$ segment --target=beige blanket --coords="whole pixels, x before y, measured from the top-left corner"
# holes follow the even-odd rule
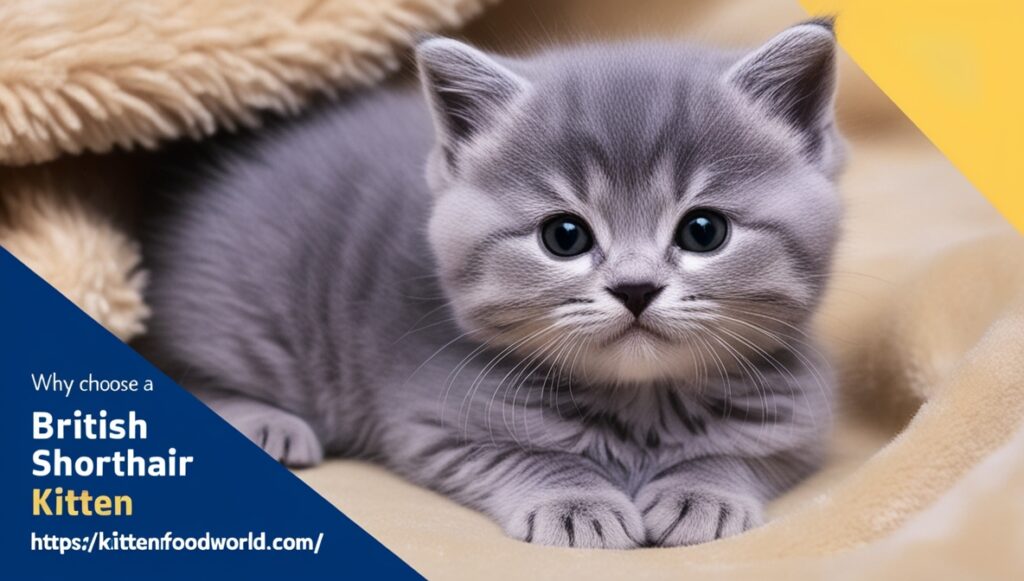
[[[841,61],[840,124],[850,139],[851,163],[843,182],[849,217],[831,291],[819,318],[819,329],[841,370],[843,397],[828,467],[773,505],[769,525],[739,537],[698,547],[624,552],[565,550],[531,546],[507,539],[488,519],[368,465],[337,460],[298,474],[417,569],[432,578],[664,578],[787,579],[1024,578],[1024,252],[1024,241],[851,62]],[[0,161],[20,166],[83,150],[105,151],[113,145],[151,145],[176,136],[200,137],[219,127],[251,122],[265,109],[299,110],[311,94],[373,81],[394,64],[412,29],[455,25],[479,8],[480,2],[451,0],[325,1],[217,2],[80,0],[42,13],[36,1],[24,0],[0,6]],[[138,293],[144,281],[131,239],[116,227],[104,190],[118,189],[116,156],[100,156],[37,167],[0,170],[1,242],[123,338],[142,331],[145,310]],[[505,0],[465,31],[470,40],[514,52],[573,39],[662,35],[751,44],[805,16],[789,0],[679,0],[624,2],[588,0]]]

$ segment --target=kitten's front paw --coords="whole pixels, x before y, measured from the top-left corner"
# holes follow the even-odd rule
[[[290,467],[308,467],[319,463],[323,458],[323,448],[311,427],[302,419],[285,411],[259,404],[243,409],[232,409],[235,413],[224,414],[231,424],[270,455],[274,459]]]
[[[627,549],[641,546],[644,536],[644,526],[638,510],[626,496],[617,490],[590,492],[552,492],[515,510],[506,528],[510,535],[524,541],[543,545],[588,548]]]
[[[637,501],[644,522],[647,544],[654,546],[669,546],[694,545],[738,534],[762,523],[762,503],[756,498],[734,493],[724,493],[705,490],[683,490],[663,489],[642,492]]]

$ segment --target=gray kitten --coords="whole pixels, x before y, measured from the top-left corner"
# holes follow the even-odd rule
[[[791,27],[749,55],[657,42],[579,47],[519,61],[490,56],[454,40],[430,37],[415,49],[426,94],[381,88],[262,136],[244,152],[226,153],[219,168],[150,244],[154,317],[144,352],[269,454],[292,467],[317,464],[325,453],[371,459],[410,479],[488,514],[514,538],[547,545],[620,548],[695,544],[739,533],[761,522],[763,503],[813,470],[829,425],[833,378],[805,330],[825,284],[842,211],[834,183],[843,156],[833,123],[834,39],[830,23],[812,22]]]

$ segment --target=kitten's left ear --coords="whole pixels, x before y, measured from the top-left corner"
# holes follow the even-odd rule
[[[526,81],[483,52],[456,40],[434,36],[421,41],[416,48],[416,58],[426,92],[433,107],[441,146],[451,165],[459,148],[499,118],[511,103],[524,92],[527,86]]]
[[[821,133],[829,128],[833,118],[833,105],[836,81],[835,62],[835,39],[832,20],[816,20],[791,27],[779,34],[759,49],[739,61],[726,74],[727,81],[765,108],[769,114],[778,117],[806,134],[812,147],[823,138]]]

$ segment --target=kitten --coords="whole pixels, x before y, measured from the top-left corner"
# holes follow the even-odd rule
[[[218,168],[149,243],[154,317],[144,352],[274,458],[294,467],[317,464],[326,453],[368,459],[489,515],[512,537],[546,545],[619,548],[684,545],[735,535],[761,522],[763,503],[813,470],[829,425],[833,378],[806,331],[827,277],[842,208],[833,183],[842,163],[841,142],[833,126],[834,40],[830,23],[812,22],[792,27],[749,54],[657,43],[584,46],[517,60],[494,57],[449,38],[426,38],[415,51],[426,94],[395,89],[374,90],[258,137],[245,151],[224,152]]]

